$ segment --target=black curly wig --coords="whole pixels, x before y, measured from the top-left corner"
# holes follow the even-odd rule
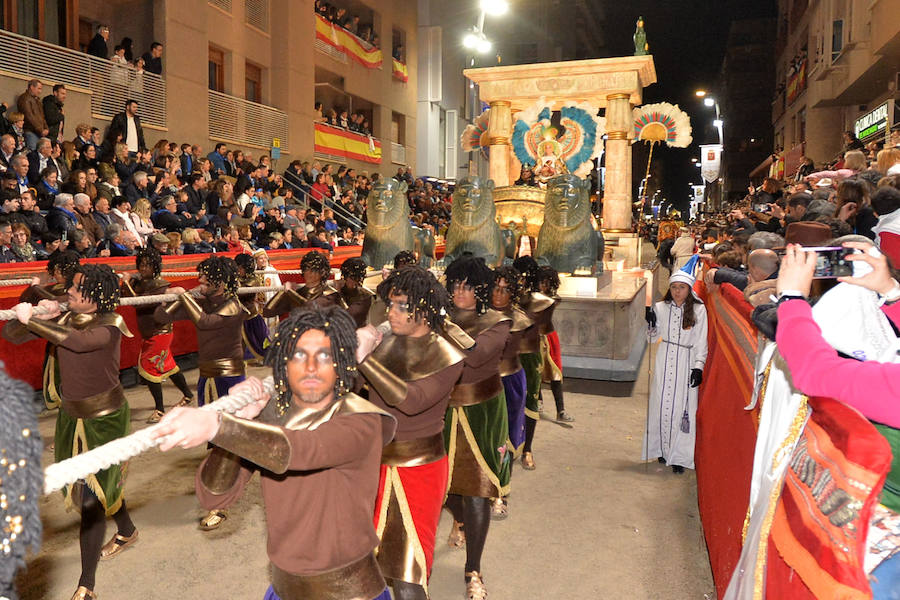
[[[227,296],[236,296],[239,285],[237,265],[231,258],[218,256],[212,256],[199,263],[197,267],[198,272],[206,277],[211,287],[224,286],[224,294]]]
[[[342,278],[347,279],[351,279],[360,284],[365,278],[367,266],[365,261],[359,257],[352,257],[343,262],[340,268]]]
[[[516,305],[519,301],[522,288],[522,276],[513,266],[501,266],[493,269],[495,287],[498,281],[502,279],[506,282],[508,290],[510,294],[510,302]]]
[[[135,256],[135,266],[139,269],[142,263],[148,264],[152,269],[154,278],[160,275],[162,267],[162,262],[161,255],[158,250],[151,245],[149,245],[143,248],[140,248]]]
[[[278,416],[284,416],[292,401],[292,392],[289,387],[286,370],[287,364],[295,354],[298,339],[307,331],[313,329],[323,331],[331,342],[331,351],[337,378],[334,391],[337,398],[354,389],[357,368],[356,351],[358,343],[356,332],[356,323],[347,311],[337,306],[322,307],[311,305],[294,311],[280,323],[265,358],[265,364],[272,368],[275,382],[277,397],[276,403]]]
[[[476,300],[476,311],[482,315],[490,306],[491,293],[494,285],[494,278],[493,271],[487,265],[483,257],[478,257],[468,254],[464,254],[448,265],[445,272],[447,290],[452,294],[456,285],[465,283],[474,289]]]
[[[113,270],[106,264],[88,264],[79,266],[78,272],[82,277],[77,289],[85,298],[96,304],[98,313],[113,313],[120,303],[120,294],[119,279]]]
[[[67,286],[71,286],[71,279],[78,270],[80,263],[80,258],[78,253],[73,250],[62,251],[58,250],[52,253],[49,257],[47,267],[47,271],[52,277],[54,270],[59,269],[63,275],[64,281],[58,282]]]
[[[513,266],[523,277],[524,288],[522,289],[522,293],[533,292],[539,291],[538,284],[538,265],[533,257],[529,256],[520,256],[513,261]]]
[[[406,265],[410,265],[417,264],[416,258],[413,252],[406,250],[402,250],[395,255],[393,262],[394,269],[396,269]]]
[[[405,294],[408,298],[408,313],[414,318],[422,317],[433,331],[439,332],[443,330],[444,320],[452,306],[451,299],[445,288],[441,285],[430,271],[417,265],[406,265],[392,271],[376,288],[376,292],[386,306],[390,306],[390,294]]]
[[[548,288],[546,295],[555,296],[561,284],[558,273],[552,266],[540,266],[538,272],[537,279],[539,289],[541,284],[546,284]]]
[[[330,262],[327,256],[315,250],[313,250],[302,257],[300,264],[301,271],[312,270],[322,274],[323,279],[327,277],[330,273]]]

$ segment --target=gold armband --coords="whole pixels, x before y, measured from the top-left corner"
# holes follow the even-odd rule
[[[267,470],[277,474],[286,473],[291,457],[291,446],[283,428],[238,418],[223,414],[218,431],[211,441],[214,445],[233,453]]]
[[[30,331],[54,344],[59,345],[73,332],[72,328],[60,324],[52,320],[43,320],[32,317],[25,326]]]
[[[396,407],[402,404],[406,399],[408,388],[407,383],[370,355],[368,358],[358,365],[358,370],[388,405]]]
[[[222,495],[229,491],[236,483],[240,470],[240,457],[221,448],[213,448],[200,473],[200,478],[203,485],[209,492],[215,495]]]
[[[189,317],[195,324],[198,323],[204,312],[190,293],[184,293],[179,296],[179,300],[187,312]]]

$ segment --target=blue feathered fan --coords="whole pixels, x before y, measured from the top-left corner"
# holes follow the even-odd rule
[[[597,116],[599,110],[587,103],[561,107],[559,111],[559,128],[553,124],[553,104],[548,105],[542,98],[532,107],[518,113],[513,129],[512,144],[517,159],[524,165],[538,166],[549,159],[563,164],[566,171],[582,177],[588,174],[592,167],[592,160],[603,151],[602,137],[605,132],[605,118]]]
[[[460,143],[461,149],[465,152],[480,151],[483,156],[487,158],[489,154],[489,148],[487,132],[489,120],[490,108],[482,112],[471,124],[467,125],[460,137]]]

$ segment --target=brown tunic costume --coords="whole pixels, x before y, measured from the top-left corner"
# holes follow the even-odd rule
[[[348,311],[351,315],[356,323],[357,328],[364,327],[369,321],[369,313],[373,303],[375,293],[362,285],[358,285],[352,289],[342,284],[339,291],[341,297],[345,304]]]
[[[326,282],[322,282],[316,286],[312,287],[304,285],[295,290],[285,290],[277,292],[268,302],[262,311],[262,315],[267,318],[281,315],[306,305],[315,305],[323,308],[334,305],[347,309],[347,305],[337,290]]]
[[[196,493],[201,504],[208,510],[226,508],[238,498],[255,470],[260,469],[268,532],[267,552],[273,566],[272,585],[282,600],[369,600],[379,595],[386,587],[374,559],[373,550],[378,542],[372,522],[382,447],[393,437],[395,425],[392,417],[354,394],[347,394],[323,410],[315,411],[292,404],[287,414],[277,418],[272,400],[255,422],[223,415],[219,430],[211,442],[216,447],[201,465],[196,476]]]
[[[500,376],[504,377],[515,373],[522,368],[519,357],[521,342],[526,332],[533,324],[533,320],[520,309],[512,304],[502,309],[494,309],[500,312],[511,320],[512,324],[507,342],[502,353],[500,363]]]
[[[133,297],[151,295],[165,294],[171,283],[159,277],[148,280],[137,276],[128,280],[124,280],[121,287],[121,297]],[[154,314],[158,305],[151,304],[134,306],[139,332],[144,340],[159,334],[172,332],[172,323],[161,323],[156,320]]]

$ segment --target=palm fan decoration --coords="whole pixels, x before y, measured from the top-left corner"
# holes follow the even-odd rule
[[[665,102],[644,105],[633,110],[633,118],[635,131],[633,142],[641,141],[650,142],[650,149],[644,181],[643,190],[647,189],[654,146],[659,143],[664,144],[670,147],[684,148],[690,145],[692,141],[692,130],[689,116],[676,105]],[[646,192],[641,199],[641,212],[646,198]]]
[[[562,162],[567,172],[583,177],[592,169],[592,160],[602,152],[603,146],[602,138],[605,131],[605,119],[597,115],[598,109],[586,103],[562,107],[559,112],[559,128],[553,124],[553,104],[548,104],[542,98],[535,105],[518,113],[513,129],[512,144],[516,157],[522,164],[536,165],[545,157],[552,156]]]
[[[489,147],[487,136],[490,109],[487,109],[476,118],[473,123],[467,125],[460,137],[460,146],[464,152],[480,151],[486,158]]]

